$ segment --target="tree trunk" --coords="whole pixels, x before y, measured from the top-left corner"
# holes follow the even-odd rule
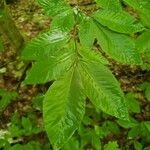
[[[0,0],[0,32],[6,36],[14,48],[18,51],[22,48],[24,44],[24,40],[22,36],[15,25],[14,22],[9,14],[9,13],[6,7],[5,2],[4,0]]]

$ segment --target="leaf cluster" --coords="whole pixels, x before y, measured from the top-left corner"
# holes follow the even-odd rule
[[[107,2],[103,0],[96,0],[97,10],[90,14],[87,14],[78,8],[78,3],[73,7],[66,2],[61,0],[38,0],[39,4],[44,8],[47,14],[53,17],[50,30],[46,33],[40,35],[29,43],[22,52],[22,58],[25,60],[32,60],[33,64],[31,69],[28,73],[24,83],[27,84],[43,84],[47,82],[54,81],[53,85],[48,90],[44,97],[43,111],[44,117],[44,124],[50,140],[55,150],[60,149],[70,138],[78,128],[82,120],[85,113],[85,106],[87,97],[92,102],[96,109],[101,110],[108,114],[124,120],[129,120],[127,106],[124,95],[119,84],[107,66],[109,64],[102,54],[104,53],[113,59],[124,64],[139,65],[143,64],[141,57],[141,51],[145,53],[149,48],[149,41],[147,41],[149,34],[149,20],[145,18],[149,17],[149,7],[150,3],[146,0],[142,1],[140,0],[136,1],[124,0],[124,4],[133,8],[139,13],[139,18],[136,18],[124,10],[120,1],[118,0],[108,0]],[[139,111],[138,105],[137,107],[132,109],[132,111],[137,112]],[[142,34],[135,40],[137,33],[142,32]],[[95,48],[95,42],[99,45],[99,49]],[[113,145],[116,147],[116,143],[110,143]],[[145,57],[149,57],[146,53]]]

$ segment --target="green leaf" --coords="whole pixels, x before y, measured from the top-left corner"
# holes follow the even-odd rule
[[[74,52],[70,50],[70,52],[67,48],[66,50],[62,50],[54,56],[50,56],[48,59],[44,60],[40,60],[36,62],[34,62],[32,67],[29,71],[25,80],[24,81],[25,84],[37,84],[46,83],[46,82],[58,79],[60,76],[64,74],[66,70],[70,67],[73,61],[73,56]]]
[[[80,52],[81,57],[84,57],[84,60],[89,61],[87,60],[96,61],[105,65],[108,65],[109,63],[107,59],[103,57],[101,53],[97,51],[92,50],[87,48],[86,50],[86,48],[82,48],[82,50]]]
[[[121,150],[119,148],[119,144],[118,146],[117,141],[109,141],[109,143],[105,145],[104,146],[104,150]]]
[[[150,133],[150,121],[143,121],[140,126],[141,128],[140,132],[141,130],[140,134],[146,141],[150,141],[150,135],[149,137]]]
[[[126,3],[132,7],[136,10],[138,11],[140,17],[143,24],[149,28],[150,28],[150,14],[149,16],[150,12],[150,4],[149,0],[143,0],[145,1],[141,0],[124,0],[125,2]]]
[[[135,113],[140,113],[140,106],[139,102],[135,99],[135,97],[134,93],[129,93],[126,95],[126,99],[127,105],[129,109],[130,110]]]
[[[31,69],[27,74],[27,76],[24,82],[26,84],[35,84],[39,83],[39,84],[48,82],[49,81],[54,80],[58,78],[69,68],[72,63],[72,58],[75,52],[74,48],[74,44],[72,42],[68,43],[67,44],[68,39],[68,35],[67,37],[66,32],[62,32],[58,31],[55,30],[55,31],[44,34],[35,39],[29,43],[23,51],[22,56],[23,59],[28,60],[36,60],[36,62],[33,62],[33,65]]]
[[[69,32],[73,27],[75,23],[74,12],[71,10],[67,10],[65,11],[60,14],[59,14],[53,18],[53,20],[51,24],[51,30],[59,30],[65,32]]]
[[[82,19],[82,20],[79,26],[79,36],[80,42],[84,48],[85,47],[91,48],[93,44],[96,37],[95,32],[95,27],[96,27],[91,18],[83,16]]]
[[[126,121],[127,120],[120,120],[120,118],[117,122],[121,127],[126,128],[131,128],[135,127],[139,125],[137,121],[134,119],[130,117],[130,120]]]
[[[149,51],[150,53],[150,38],[149,40],[150,34],[150,30],[147,30],[141,34],[137,39],[136,41],[136,45],[137,49],[141,52],[148,52]]]
[[[23,146],[19,144],[17,144],[13,146],[9,149],[12,150],[19,150],[23,148]]]
[[[33,97],[32,101],[33,109],[34,107],[37,111],[38,110],[42,112],[43,108],[43,104],[44,94],[38,94],[37,96]]]
[[[67,142],[69,143],[67,143],[63,146],[62,150],[82,150],[80,147],[79,141],[75,138],[73,137]]]
[[[101,26],[99,26],[99,34],[97,34],[97,38],[99,43],[104,51],[109,54],[112,58],[122,63],[129,64],[134,64],[138,65],[142,64],[141,58],[140,57],[140,53],[137,52],[135,46],[134,40],[128,36],[126,35],[116,33],[109,30],[107,30]]]
[[[56,16],[56,15],[61,13],[69,9],[71,9],[66,3],[65,1],[61,0],[37,0],[39,4],[43,7],[46,12],[47,15],[52,16]]]
[[[22,127],[24,128],[26,134],[26,132],[31,132],[32,130],[32,124],[29,118],[22,117],[22,121],[21,119],[22,123]]]
[[[142,146],[143,148],[142,144],[137,141],[136,142],[135,140],[134,145],[135,150],[142,150]]]
[[[29,143],[25,145],[24,144],[23,149],[34,150],[33,145],[30,143]]]
[[[146,147],[142,150],[150,150],[150,146]]]
[[[125,33],[129,34],[137,32],[144,30],[144,28],[142,24],[138,23],[137,24],[135,19],[136,18],[134,18],[127,13],[122,11],[121,12],[117,12],[109,10],[98,10],[98,11],[94,13],[93,17],[101,24],[104,26],[106,26],[110,29],[117,32],[121,33]]]
[[[96,3],[101,7],[105,9],[116,11],[121,11],[122,9],[121,5],[119,0],[96,0]]]
[[[103,124],[107,127],[105,128],[108,128],[109,132],[113,134],[117,134],[121,131],[120,130],[118,126],[115,122],[109,121],[107,121]]]
[[[104,66],[100,63],[96,61],[87,61],[83,59],[80,70],[82,78],[83,85],[84,85],[85,92],[88,97],[95,106],[97,108],[103,111],[108,114],[121,118],[125,120],[128,120],[128,115],[127,108],[125,103],[124,96],[120,88],[118,83],[110,71]]]
[[[148,82],[146,82],[140,85],[141,88],[144,92],[146,98],[150,103],[150,83]]]
[[[146,99],[150,102],[150,84],[149,87],[147,87],[145,91],[145,95]]]
[[[83,94],[81,82],[79,74],[76,68],[73,67],[69,72],[67,72],[65,76],[55,82],[54,83],[50,88],[47,93],[44,100],[44,104],[43,108],[44,112],[44,119],[45,127],[49,137],[54,149],[58,149],[64,145],[67,142],[78,127],[83,117],[84,113],[85,96]]]
[[[31,41],[31,42],[27,44],[22,53],[22,59],[29,60],[45,60],[46,58],[48,59],[49,57],[55,55],[59,50],[64,48],[64,46],[68,40],[68,36],[66,32],[63,32],[59,30],[55,30],[53,31],[49,31],[51,32],[44,33],[40,35],[36,38]]]
[[[23,150],[28,150],[26,149],[31,150],[41,150],[41,146],[39,142],[33,141],[29,142],[27,144],[23,145]]]
[[[138,125],[134,127],[129,130],[128,135],[128,139],[134,139],[138,136],[139,136],[141,131],[140,130],[140,125]]]
[[[91,135],[92,141],[91,143],[92,145],[95,149],[96,150],[100,150],[101,148],[101,144],[99,136],[97,135],[96,135],[93,131]]]
[[[136,51],[135,46],[134,40],[131,38],[129,36],[113,32],[109,30],[108,30],[99,24],[98,22],[94,21],[90,18],[87,18],[83,20],[83,21],[80,25],[79,36],[81,44],[85,47],[92,47],[95,38],[96,38],[103,51],[105,51],[109,56],[118,61],[122,63],[129,64],[139,64],[143,63],[141,61],[140,54]],[[88,38],[85,38],[86,37]]]
[[[12,91],[13,92],[9,91],[8,91],[4,89],[0,88],[0,113],[2,111],[10,104],[12,100],[18,96],[18,94],[16,92]]]
[[[141,6],[141,3],[140,5],[139,0],[123,0],[124,2],[131,6],[135,9],[138,9],[139,10]]]

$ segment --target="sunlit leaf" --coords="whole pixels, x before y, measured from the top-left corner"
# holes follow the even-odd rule
[[[45,127],[54,149],[57,149],[61,147],[67,142],[78,127],[82,119],[84,114],[84,110],[85,96],[84,96],[80,78],[78,71],[74,68],[72,68],[66,75],[59,80],[58,80],[51,86],[46,95],[44,100],[44,104],[43,108],[44,112],[44,119]]]

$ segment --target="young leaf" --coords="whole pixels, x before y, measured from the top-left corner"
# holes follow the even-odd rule
[[[70,138],[74,132],[78,127],[83,117],[84,113],[85,96],[84,96],[82,92],[82,88],[79,74],[76,68],[74,66],[70,71],[66,73],[66,75],[59,80],[58,80],[51,86],[46,95],[44,100],[44,104],[43,108],[44,112],[44,117],[45,127],[49,137],[54,149],[58,149],[64,145]]]
[[[128,120],[128,114],[127,109],[122,91],[121,90],[118,83],[110,71],[104,66],[98,62],[90,61],[91,60],[87,61],[84,60],[81,65],[80,72],[81,72],[82,80],[84,86],[85,92],[88,97],[95,106],[97,108],[105,112],[106,113],[122,119],[124,120]]]
[[[101,24],[104,26],[106,26],[110,29],[117,32],[121,33],[125,33],[129,34],[137,32],[144,30],[144,29],[143,25],[139,23],[134,23],[136,22],[135,18],[134,18],[127,13],[123,11],[119,12],[117,12],[109,10],[98,10],[98,11],[94,13],[93,17]]]

